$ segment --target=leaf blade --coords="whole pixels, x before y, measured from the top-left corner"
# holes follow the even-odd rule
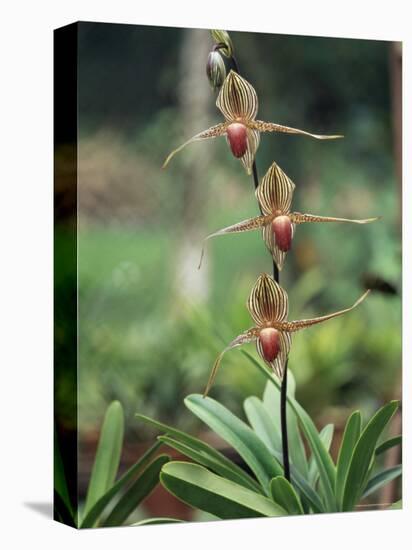
[[[367,480],[367,476],[371,461],[373,458],[377,441],[386,426],[398,408],[398,401],[391,401],[375,413],[362,432],[360,437],[354,449],[346,478],[344,487],[342,503],[342,511],[348,511],[352,510],[362,493]]]
[[[124,487],[126,486],[128,482],[132,480],[135,475],[148,464],[161,445],[161,442],[156,442],[153,446],[148,449],[137,462],[126,471],[119,479],[94,505],[85,516],[79,528],[89,528],[93,527],[103,511],[112,498]]]
[[[101,430],[100,436],[87,492],[84,513],[86,516],[92,507],[107,490],[113,485],[119,465],[123,441],[124,425],[124,418],[123,409],[119,401],[113,401],[109,406],[106,412]]]
[[[242,421],[222,405],[216,401],[207,397],[205,398],[198,394],[192,394],[184,399],[186,406],[197,416],[226,441],[235,448],[251,469],[267,494],[269,494],[269,483],[272,478],[283,474],[283,470],[264,444],[247,424]]]
[[[287,479],[281,476],[272,479],[270,483],[270,489],[273,500],[285,509],[290,515],[300,515],[304,513],[302,505],[296,492],[293,487]]]
[[[360,436],[361,428],[361,416],[360,411],[354,411],[347,420],[339,452],[337,464],[337,473],[335,487],[336,496],[339,508],[340,510],[342,507],[342,501],[345,481],[355,446]]]
[[[103,523],[104,526],[116,526],[121,525],[126,521],[129,516],[144,499],[155,488],[159,481],[160,470],[166,463],[170,461],[170,457],[166,455],[158,455],[137,478],[129,488],[123,495]]]
[[[203,467],[196,464],[185,462],[170,462],[163,467],[160,476],[161,483],[167,490],[179,499],[193,507],[201,509],[222,519],[230,519],[286,515],[286,511],[265,496],[260,495],[233,482],[220,477]]]

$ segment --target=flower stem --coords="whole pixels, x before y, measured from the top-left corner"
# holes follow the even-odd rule
[[[290,475],[289,452],[288,444],[287,423],[287,374],[288,362],[286,361],[283,377],[281,384],[280,415],[281,425],[282,451],[284,471],[284,476],[290,483]],[[252,176],[255,189],[258,187],[259,183],[256,161],[254,161],[252,168]],[[279,283],[279,271],[274,261],[272,261],[273,269],[273,277],[276,282]],[[238,64],[236,58],[232,55],[230,59],[234,71],[240,74]],[[225,45],[217,45],[217,49],[223,46]]]

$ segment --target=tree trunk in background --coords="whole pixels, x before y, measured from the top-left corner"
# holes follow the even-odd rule
[[[402,43],[398,42],[394,42],[390,44],[390,51],[389,55],[391,86],[392,106],[393,142],[396,174],[398,187],[399,201],[399,221],[400,233],[402,233]],[[384,507],[389,503],[394,502],[397,496],[398,479],[383,487],[380,496],[380,504]],[[402,453],[400,447],[398,446],[387,451],[385,462],[385,468],[390,468],[402,462]],[[402,415],[399,410],[391,424],[390,435],[392,437],[401,433],[402,429]],[[393,399],[402,399],[401,375],[400,377],[398,389]]]
[[[208,261],[204,262],[201,270],[197,269],[200,257],[202,240],[205,235],[205,231],[203,222],[209,187],[208,176],[211,159],[210,144],[201,142],[190,145],[178,156],[182,169],[181,173],[183,192],[181,239],[177,253],[175,285],[179,305],[182,299],[190,304],[203,301],[208,293]],[[180,56],[180,85],[178,90],[179,106],[179,113],[182,123],[182,142],[212,125],[209,112],[213,104],[213,94],[208,83],[205,70],[207,57],[212,43],[208,30],[187,30],[184,34]]]

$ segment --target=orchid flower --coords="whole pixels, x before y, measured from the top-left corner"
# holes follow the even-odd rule
[[[248,219],[220,230],[206,237],[205,241],[213,237],[229,233],[238,233],[262,228],[262,235],[265,243],[280,271],[282,269],[287,251],[291,248],[292,240],[296,225],[308,222],[343,222],[361,224],[369,223],[378,219],[377,217],[365,219],[351,219],[319,216],[290,211],[293,193],[295,188],[294,184],[274,161],[255,191],[262,215]],[[200,268],[204,252],[203,247],[199,267]]]
[[[288,311],[288,296],[285,290],[268,275],[263,273],[259,277],[252,290],[246,305],[256,325],[235,338],[219,355],[214,364],[204,395],[207,395],[214,381],[223,356],[226,351],[250,342],[256,342],[257,351],[268,366],[282,379],[291,344],[291,334],[297,331],[342,315],[357,307],[366,297],[371,290],[367,290],[351,307],[326,315],[310,319],[294,321],[287,321]]]
[[[338,135],[332,135],[328,136],[312,134],[302,130],[268,122],[264,122],[256,119],[258,108],[258,100],[256,92],[250,84],[232,69],[225,79],[217,98],[216,105],[225,118],[225,122],[216,125],[196,135],[169,154],[164,163],[163,168],[165,168],[173,156],[187,145],[193,142],[222,136],[226,137],[233,155],[240,159],[246,170],[250,174],[260,139],[260,132],[279,132],[293,134],[303,134],[318,139],[336,139],[344,136]]]

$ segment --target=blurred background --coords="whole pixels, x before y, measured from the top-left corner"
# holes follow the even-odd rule
[[[222,138],[191,145],[175,157],[166,171],[160,169],[167,154],[193,135],[223,120],[205,74],[206,58],[213,44],[209,31],[142,26],[84,23],[79,25],[78,263],[79,371],[80,491],[87,481],[104,412],[111,400],[118,399],[127,411],[124,465],[154,440],[155,432],[133,419],[137,411],[194,433],[204,429],[183,406],[184,395],[203,392],[215,357],[229,341],[252,324],[245,303],[252,285],[261,271],[271,271],[271,261],[259,232],[224,236],[210,241],[201,271],[197,270],[203,236],[259,213],[251,181]],[[350,411],[359,407],[367,418],[382,403],[401,394],[401,303],[400,44],[387,42],[230,32],[241,74],[255,86],[259,99],[259,119],[296,127],[315,133],[345,134],[343,140],[321,142],[301,136],[263,134],[256,160],[260,177],[275,160],[297,185],[292,210],[323,215],[358,218],[382,216],[381,221],[365,226],[338,224],[309,224],[299,227],[280,279],[290,298],[290,320],[315,316],[350,306],[367,286],[377,289],[357,311],[294,336],[289,365],[297,380],[297,398],[320,426],[331,421],[341,428]],[[226,354],[211,395],[243,418],[242,401],[247,395],[262,393],[265,380],[239,351]],[[56,277],[56,285],[70,284],[66,277]]]

